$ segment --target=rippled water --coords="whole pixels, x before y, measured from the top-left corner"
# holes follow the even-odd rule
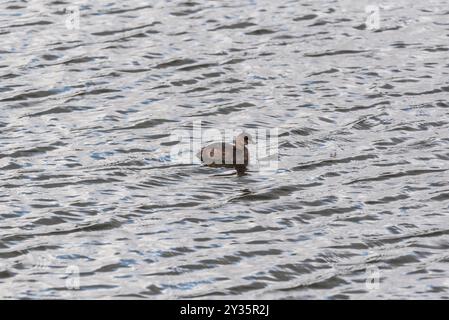
[[[410,1],[289,1],[285,0],[167,1],[8,1],[0,3],[0,298],[274,298],[449,298],[449,121],[449,8],[446,0]],[[204,128],[279,129],[279,169],[269,174],[254,169],[241,177],[197,164],[179,164],[172,162],[170,133],[178,129],[190,129],[194,120],[201,120]],[[378,5],[380,22],[374,28],[367,19],[369,5]]]

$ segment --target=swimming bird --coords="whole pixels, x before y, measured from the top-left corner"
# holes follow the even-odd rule
[[[238,175],[243,175],[245,172],[249,163],[249,152],[247,145],[254,142],[250,134],[243,132],[238,135],[234,140],[234,144],[222,142],[213,143],[201,149],[197,156],[205,165],[212,167],[231,167],[236,169]]]

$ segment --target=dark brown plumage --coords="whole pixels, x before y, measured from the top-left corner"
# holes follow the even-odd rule
[[[249,151],[247,147],[248,143],[253,143],[251,136],[245,133],[241,133],[235,140],[234,144],[232,144],[221,142],[211,144],[201,149],[200,153],[197,155],[205,165],[212,167],[227,167],[236,169],[237,173],[240,175],[244,174],[249,163]]]

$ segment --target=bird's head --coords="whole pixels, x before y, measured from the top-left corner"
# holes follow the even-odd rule
[[[236,146],[239,147],[243,147],[248,145],[249,144],[254,144],[255,142],[250,134],[245,132],[241,132],[236,138]]]

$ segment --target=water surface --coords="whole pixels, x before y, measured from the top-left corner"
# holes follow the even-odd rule
[[[0,3],[0,298],[143,298],[276,299],[449,298],[449,122],[449,9],[445,0],[413,1],[290,1],[286,0],[166,1],[8,1]],[[201,120],[204,128],[279,129],[279,170],[267,175],[253,168],[243,178],[196,164],[182,165],[172,162],[170,135],[174,130],[191,129],[194,120]],[[380,21],[377,29],[367,23],[366,5],[378,5]],[[79,9],[79,29],[70,14]]]

